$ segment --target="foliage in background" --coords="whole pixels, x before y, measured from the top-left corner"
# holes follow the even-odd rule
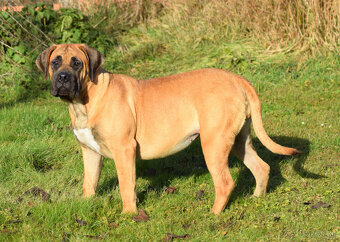
[[[75,8],[62,9],[55,11],[47,4],[28,5],[20,12],[0,12],[0,102],[9,103],[37,96],[43,90],[48,89],[49,83],[37,74],[34,60],[41,51],[54,43],[86,43],[100,50],[106,57],[108,71],[123,71],[127,65],[131,68],[130,74],[140,78],[148,78],[154,70],[138,76],[138,70],[147,67],[154,58],[162,57],[160,61],[172,66],[181,61],[181,71],[195,69],[200,66],[213,67],[231,70],[249,68],[250,64],[273,55],[284,57],[293,55],[299,59],[322,54],[332,53],[339,54],[340,12],[338,1],[322,0],[256,1],[227,1],[211,0],[185,1],[181,0],[169,1],[138,0],[121,2],[99,1],[89,5],[84,13]],[[167,71],[157,70],[158,75],[171,74]],[[190,58],[197,58],[202,55],[195,64],[191,63]],[[77,1],[70,1],[75,7]],[[159,65],[152,67],[157,69]]]
[[[51,5],[41,4],[25,6],[21,12],[0,11],[0,18],[0,102],[4,103],[8,103],[37,96],[41,90],[47,89],[49,84],[37,74],[37,70],[34,63],[35,59],[40,52],[52,44],[65,43],[86,43],[105,54],[115,46],[117,45],[116,40],[117,36],[153,15],[151,9],[160,5],[150,5],[151,1],[135,5],[129,2],[114,4],[104,7],[96,7],[93,11],[89,10],[85,16],[79,9],[71,8],[54,11]]]
[[[233,39],[245,39],[255,41],[265,50],[272,52],[309,52],[314,54],[325,49],[329,51],[338,51],[339,46],[340,20],[340,5],[338,1],[328,0],[282,0],[274,1],[270,0],[258,1],[245,1],[231,0],[227,2],[216,0],[202,0],[198,1],[185,1],[181,3],[183,11],[178,11],[178,7],[169,6],[169,9],[174,9],[173,13],[177,16],[172,19],[184,18],[198,21],[197,28],[199,24],[205,23],[207,29],[211,29],[210,33],[212,38],[222,38],[229,37]],[[178,4],[178,1],[172,1],[173,5]]]
[[[61,9],[55,12],[50,5],[39,4],[25,6],[21,12],[12,12],[4,11],[0,12],[1,27],[0,30],[0,54],[1,58],[0,63],[0,101],[5,103],[37,96],[40,91],[48,88],[48,82],[42,79],[41,75],[37,75],[37,70],[35,66],[35,59],[40,52],[54,43],[88,43],[104,52],[106,47],[114,45],[113,39],[109,37],[102,31],[93,27],[86,16],[78,9]]]
[[[119,2],[99,1],[88,5],[85,14],[75,8],[61,9],[53,12],[51,5],[42,4],[26,6],[21,12],[0,12],[0,92],[10,92],[13,98],[0,94],[0,100],[5,101],[27,98],[27,94],[22,97],[23,89],[46,89],[47,83],[35,76],[36,71],[34,60],[40,51],[53,43],[77,43],[84,42],[100,50],[113,61],[118,69],[121,64],[131,63],[139,59],[143,61],[165,53],[169,54],[169,61],[179,58],[185,58],[182,51],[190,48],[194,59],[196,51],[205,51],[209,61],[208,66],[229,69],[241,64],[245,67],[257,58],[274,54],[294,54],[300,57],[314,55],[329,52],[339,53],[340,13],[340,7],[337,1],[325,0],[254,1],[240,1],[232,0],[227,2],[215,0],[182,1],[184,0],[166,1],[139,0]],[[211,59],[212,53],[220,53],[221,49],[224,55]],[[17,75],[18,70],[25,70],[25,75]],[[79,6],[76,1],[70,1],[70,5]],[[32,78],[37,80],[40,84],[32,82]],[[127,32],[129,38],[124,37]]]

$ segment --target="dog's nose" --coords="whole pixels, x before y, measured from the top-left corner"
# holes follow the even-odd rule
[[[62,72],[58,74],[57,81],[63,84],[69,82],[71,78],[70,79],[70,74],[66,72]]]
[[[59,81],[63,82],[67,81],[66,76],[66,74],[62,74],[60,75],[59,76]]]

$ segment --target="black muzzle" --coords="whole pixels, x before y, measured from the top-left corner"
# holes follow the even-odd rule
[[[73,98],[79,96],[80,89],[80,85],[78,84],[76,76],[68,71],[60,71],[54,75],[54,80],[51,89],[51,95],[56,96],[54,97],[69,98]]]

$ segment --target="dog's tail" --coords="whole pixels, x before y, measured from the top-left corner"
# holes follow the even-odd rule
[[[239,81],[246,94],[250,107],[250,111],[252,119],[254,129],[255,133],[263,145],[271,151],[278,154],[285,155],[289,155],[300,154],[301,152],[296,149],[282,146],[276,143],[268,136],[263,126],[262,120],[261,109],[261,104],[258,96],[254,88],[249,81],[244,78],[240,77]]]

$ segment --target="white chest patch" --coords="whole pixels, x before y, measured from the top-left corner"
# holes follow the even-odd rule
[[[99,153],[100,155],[100,148],[99,144],[95,141],[94,137],[90,129],[86,128],[82,129],[74,129],[73,131],[79,142],[91,149]]]

